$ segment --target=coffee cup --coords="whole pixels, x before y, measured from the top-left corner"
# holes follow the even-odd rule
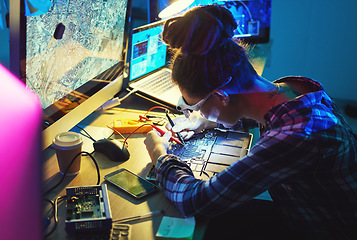
[[[82,146],[83,142],[81,137],[78,133],[72,132],[65,132],[57,135],[53,141],[52,145],[56,152],[56,154],[60,171],[63,175],[67,171],[67,175],[74,175],[78,174],[80,170],[81,160],[81,154]],[[71,163],[76,156],[76,158],[72,164]]]

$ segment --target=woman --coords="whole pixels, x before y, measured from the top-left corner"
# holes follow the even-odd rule
[[[158,184],[167,198],[171,200],[184,216],[211,217],[215,223],[222,221],[232,212],[250,202],[254,197],[268,189],[274,204],[282,214],[281,229],[291,229],[290,240],[295,236],[294,231],[301,234],[304,238],[319,239],[348,239],[356,237],[357,217],[357,179],[356,140],[352,132],[319,83],[305,77],[286,77],[273,82],[268,81],[258,75],[249,62],[243,48],[232,39],[233,31],[237,26],[232,15],[227,9],[217,6],[202,6],[187,12],[184,16],[168,20],[163,31],[163,40],[176,51],[172,64],[172,79],[179,87],[182,94],[178,107],[188,117],[192,111],[200,111],[202,116],[208,120],[201,119],[194,126],[186,127],[180,119],[176,119],[176,125],[173,130],[180,131],[188,137],[187,133],[213,127],[222,124],[226,127],[234,126],[241,118],[253,119],[264,126],[264,131],[248,155],[207,181],[198,180],[193,177],[189,167],[176,156],[166,154],[170,132],[161,137],[155,132],[148,133],[145,143],[153,163],[156,167]],[[277,240],[278,232],[272,232]],[[241,237],[238,230],[236,237]],[[217,228],[220,234],[224,232]]]

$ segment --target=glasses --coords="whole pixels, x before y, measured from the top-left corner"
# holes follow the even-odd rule
[[[184,113],[187,118],[188,118],[193,111],[199,111],[200,109],[209,98],[212,94],[212,92],[211,92],[204,98],[197,103],[193,105],[189,105],[185,100],[182,95],[180,97],[178,101],[178,103],[176,107],[177,110]]]
[[[186,118],[188,118],[193,111],[199,111],[202,106],[215,91],[213,91],[210,93],[204,98],[197,103],[193,105],[189,105],[185,100],[182,95],[180,97],[177,104],[176,109],[179,111],[184,113]],[[232,78],[233,77],[229,77],[227,81],[224,84],[217,88],[215,89],[219,89],[224,87],[229,83],[231,82]]]

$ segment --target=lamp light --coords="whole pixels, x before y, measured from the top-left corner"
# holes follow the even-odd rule
[[[164,9],[158,14],[159,18],[164,19],[170,17],[179,13],[189,7],[195,0],[179,0],[170,5]]]

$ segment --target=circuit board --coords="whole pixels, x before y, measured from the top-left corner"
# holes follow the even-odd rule
[[[71,197],[67,202],[67,220],[77,219],[92,218],[99,218],[103,217],[103,213],[100,208],[100,198],[99,194],[92,195],[84,194],[75,194],[77,195]]]
[[[112,225],[111,213],[107,194],[107,190],[106,185],[98,185],[94,186],[66,188],[67,194],[66,204],[67,209],[66,224],[66,230],[69,232],[82,231],[95,230],[110,229]]]
[[[182,161],[186,162],[193,172],[196,178],[207,179],[224,170],[233,163],[246,155],[249,151],[251,143],[252,135],[244,132],[230,131],[223,131],[216,129],[214,130],[208,130],[198,134],[186,141],[184,145],[179,144],[172,142],[168,150],[168,154],[173,154],[179,157]],[[152,181],[156,179],[155,169],[153,166],[145,179]]]

